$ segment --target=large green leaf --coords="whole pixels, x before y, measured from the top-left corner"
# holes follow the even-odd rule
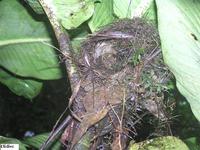
[[[146,18],[152,20],[156,20],[156,17],[154,0],[121,0],[113,0],[114,4],[113,6],[114,12],[119,18],[126,18],[141,17],[146,16]]]
[[[22,142],[23,143],[30,146],[31,147],[38,149],[39,149],[44,142],[45,142],[48,137],[49,133],[42,133],[44,134],[35,135],[37,136],[25,138]],[[58,139],[51,145],[50,149],[53,150],[60,150],[61,148],[61,144]]]
[[[94,4],[95,0],[55,0],[51,1],[47,0],[44,0],[48,6],[54,13],[55,14],[57,19],[60,20],[62,25],[67,29],[74,29],[76,28],[91,17],[93,15],[94,9]],[[27,0],[28,3],[33,9],[36,13],[40,14],[43,12],[42,9],[42,8],[38,2],[38,0]]]
[[[5,68],[11,72],[20,76],[27,77],[31,77],[41,79],[57,79],[61,77],[61,69],[60,71],[58,60],[55,54],[55,50],[47,43],[51,43],[50,33],[49,35],[50,30],[48,30],[44,23],[39,21],[35,20],[19,2],[18,0],[2,0],[0,3],[0,66]]]
[[[0,144],[19,144],[19,149],[22,150],[26,150],[26,146],[25,148],[26,145],[22,143],[18,140],[13,138],[8,138],[1,136],[0,137]]]
[[[110,23],[114,20],[113,11],[113,1],[111,0],[102,0],[99,2],[95,3],[95,11],[92,17],[89,21],[89,23],[88,23],[91,30],[93,32],[97,30],[101,27],[106,25]]]
[[[42,82],[37,81],[29,79],[19,78],[12,75],[8,73],[0,68],[0,82],[6,85],[11,91],[20,96],[23,96],[28,99],[32,99],[39,94],[40,91],[42,87]]]
[[[148,140],[137,143],[130,144],[129,146],[129,150],[189,150],[189,149],[184,142],[183,142],[179,139],[175,137],[169,136],[164,136],[166,137],[161,137]]]
[[[193,1],[187,0],[169,0],[165,1],[161,0],[156,0],[157,4],[158,13],[158,17],[159,31],[162,45],[162,49],[164,57],[165,62],[176,77],[177,86],[181,93],[186,97],[190,104],[193,112],[197,119],[200,121],[200,40],[200,0],[194,0]]]
[[[120,0],[113,0],[114,5],[113,3],[114,14],[115,13],[117,17],[122,18],[132,18],[133,13],[134,9],[138,6],[136,5],[141,1],[139,0],[122,0],[124,1]]]
[[[47,3],[49,8],[53,11],[56,16],[58,20],[60,20],[62,25],[67,29],[73,29],[77,27],[87,20],[91,17],[94,11],[94,0],[59,0],[55,0],[53,1],[48,1]]]

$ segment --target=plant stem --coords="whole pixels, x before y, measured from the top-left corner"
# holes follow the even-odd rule
[[[52,26],[56,37],[58,41],[60,50],[65,57],[66,57],[65,64],[69,80],[70,80],[70,84],[72,92],[72,93],[75,91],[77,84],[80,80],[79,74],[76,69],[73,56],[73,50],[68,34],[65,30],[60,24],[53,10],[47,1],[43,0],[39,0],[39,2],[43,8]],[[57,122],[57,123],[51,132],[48,138],[40,148],[40,150],[43,150],[47,148],[49,144],[50,143],[56,139],[56,138],[63,129],[67,127],[67,126],[73,118],[69,115],[66,119],[57,126],[57,125],[60,120],[60,118]]]
[[[60,24],[56,16],[54,11],[53,10],[45,0],[39,0],[39,1],[45,12],[52,26],[59,44],[60,49],[62,53],[66,58],[65,62],[66,68],[68,74],[68,78],[69,78],[72,91],[72,92],[79,80],[79,75],[76,69],[73,59],[73,50],[69,37],[68,33],[65,30]]]

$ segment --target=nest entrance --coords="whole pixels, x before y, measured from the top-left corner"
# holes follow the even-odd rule
[[[134,125],[133,113],[135,114],[143,108],[146,109],[156,117],[161,120],[165,120],[166,117],[163,111],[163,97],[164,85],[169,81],[170,77],[168,69],[163,64],[162,57],[160,51],[160,44],[158,32],[152,25],[141,19],[137,18],[132,20],[126,19],[118,21],[96,33],[89,36],[87,40],[82,45],[78,64],[82,79],[81,86],[82,92],[79,92],[76,101],[83,103],[85,110],[86,111],[76,114],[82,118],[79,128],[76,132],[72,141],[72,145],[77,143],[90,127],[99,124],[99,125],[95,130],[100,136],[100,132],[104,131],[107,125],[110,124],[110,128],[106,133],[112,133],[112,149],[117,149],[116,145],[124,147],[122,141],[128,139],[122,132],[128,134],[130,131],[124,129],[131,128],[128,130],[132,130]],[[99,140],[95,140],[93,145],[100,145]],[[121,130],[116,134],[116,130]],[[121,143],[121,145],[115,144],[116,143]],[[101,127],[100,131],[97,129]],[[130,128],[130,123],[132,124]]]

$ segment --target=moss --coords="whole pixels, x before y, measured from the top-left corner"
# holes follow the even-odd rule
[[[183,142],[179,139],[175,137],[169,136],[164,137],[156,138],[144,141],[143,142],[130,144],[129,149],[130,150],[189,150],[189,149],[184,142]]]

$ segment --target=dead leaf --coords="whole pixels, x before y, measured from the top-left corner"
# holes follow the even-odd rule
[[[77,143],[90,127],[98,122],[106,116],[109,110],[110,109],[106,106],[99,111],[95,113],[86,114],[83,118],[81,123],[80,124],[80,125],[76,132],[72,141],[72,148],[74,147],[76,143]]]

